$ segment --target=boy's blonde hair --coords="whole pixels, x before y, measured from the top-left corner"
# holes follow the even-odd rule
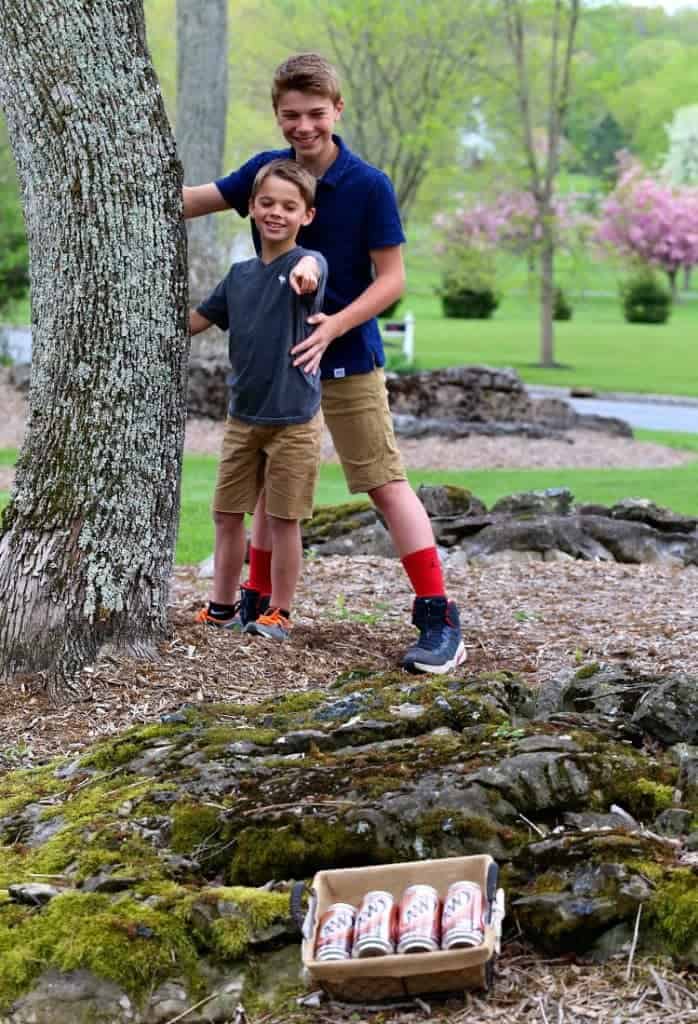
[[[267,178],[274,176],[295,185],[299,191],[307,209],[312,209],[314,205],[316,186],[316,180],[313,175],[294,161],[287,159],[276,159],[262,166],[257,173],[253,182],[250,199],[253,201]]]
[[[338,73],[330,62],[317,53],[308,52],[293,55],[276,68],[273,79],[271,92],[273,107],[276,112],[281,95],[288,91],[311,92],[330,99],[334,105],[342,98]]]

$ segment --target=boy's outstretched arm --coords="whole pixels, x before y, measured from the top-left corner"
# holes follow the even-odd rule
[[[196,186],[184,186],[182,190],[183,213],[185,220],[229,209],[229,207],[215,183],[209,183]]]
[[[295,357],[293,365],[301,367],[310,374],[318,370],[324,352],[334,339],[379,314],[402,295],[405,285],[405,273],[401,246],[394,246],[370,251],[375,270],[375,280],[357,299],[338,313],[331,315],[319,313],[308,318],[308,322],[316,326],[314,332],[290,351]]]
[[[190,310],[189,317],[189,325],[190,335],[193,336],[206,330],[212,326],[212,322],[203,317],[197,310]]]

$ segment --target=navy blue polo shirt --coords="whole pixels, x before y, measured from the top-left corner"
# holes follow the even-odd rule
[[[317,181],[315,218],[311,224],[300,229],[297,243],[305,248],[319,251],[327,260],[329,271],[323,311],[328,314],[339,312],[361,295],[373,282],[370,251],[402,244],[405,240],[393,187],[388,176],[352,153],[338,136],[332,136],[340,151],[334,162]],[[330,379],[368,372],[386,362],[376,319],[372,318],[333,341],[324,354],[321,365],[321,378]],[[237,170],[215,182],[226,203],[244,217],[248,214],[252,183],[260,167],[276,158],[295,159],[294,149],[261,152]],[[258,251],[258,238],[253,230]]]

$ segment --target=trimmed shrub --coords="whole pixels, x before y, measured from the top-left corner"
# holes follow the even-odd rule
[[[573,314],[573,308],[562,288],[556,287],[554,295],[553,320],[557,321],[567,321],[571,319]]]
[[[670,291],[660,282],[655,273],[648,268],[637,273],[621,285],[621,297],[624,314],[626,321],[632,323],[665,323],[670,317],[672,302]]]
[[[448,318],[481,319],[488,319],[499,305],[499,297],[495,288],[495,273],[493,259],[489,253],[473,249],[464,249],[457,251],[453,251],[448,255],[442,273],[442,280],[437,292],[440,296],[444,316]]]

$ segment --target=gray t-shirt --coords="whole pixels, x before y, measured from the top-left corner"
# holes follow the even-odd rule
[[[319,253],[298,246],[265,265],[258,257],[233,265],[226,276],[197,310],[200,314],[223,330],[229,330],[229,355],[233,372],[231,382],[230,415],[246,422],[279,426],[310,421],[320,406],[320,376],[293,366],[290,350],[314,330],[306,318],[322,309],[327,273],[326,259]],[[305,255],[313,255],[322,270],[317,292],[299,297],[289,285],[289,275],[296,263]]]

